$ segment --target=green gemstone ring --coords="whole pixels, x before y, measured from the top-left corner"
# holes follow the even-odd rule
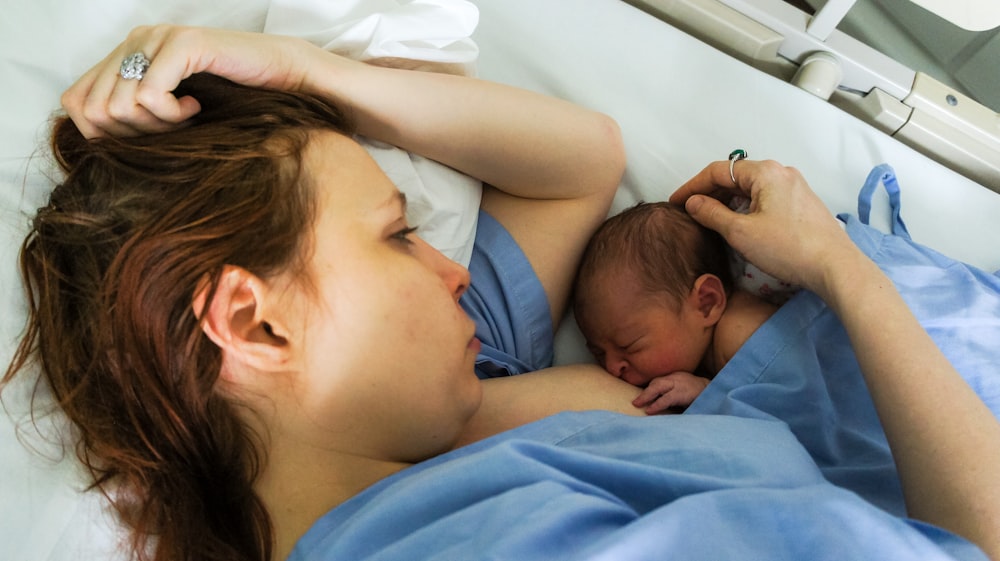
[[[730,162],[730,168],[729,166],[730,176],[734,186],[738,187],[738,185],[733,172],[734,170],[734,165],[736,161],[742,160],[748,158],[748,152],[743,149],[735,149],[730,153],[728,158]]]

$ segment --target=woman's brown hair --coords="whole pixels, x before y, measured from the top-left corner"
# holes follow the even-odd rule
[[[183,82],[176,95],[194,95],[203,108],[190,125],[173,131],[130,138],[84,139],[68,118],[55,121],[51,149],[66,176],[36,215],[20,252],[20,265],[29,304],[27,330],[3,379],[4,384],[36,361],[58,404],[77,428],[77,454],[124,521],[132,528],[131,550],[142,560],[268,560],[272,549],[271,519],[251,487],[263,464],[261,435],[252,434],[237,412],[239,405],[217,391],[221,351],[205,336],[191,306],[196,291],[208,281],[209,300],[225,265],[239,266],[263,278],[301,265],[315,211],[314,195],[300,168],[302,153],[312,131],[348,129],[344,113],[310,96],[242,87],[216,77],[198,74]]]

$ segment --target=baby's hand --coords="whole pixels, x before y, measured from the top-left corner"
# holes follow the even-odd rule
[[[643,408],[647,415],[667,413],[671,407],[688,407],[707,386],[710,381],[706,378],[689,373],[680,371],[653,379],[648,385],[632,403],[636,408]]]

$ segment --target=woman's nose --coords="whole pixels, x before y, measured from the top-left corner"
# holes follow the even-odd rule
[[[442,256],[449,266],[447,274],[441,275],[457,301],[469,287],[471,280],[471,275],[467,268],[442,255]]]
[[[468,288],[471,280],[470,274],[467,268],[449,258],[422,240],[419,242],[424,245],[432,270],[443,280],[455,299],[457,301]]]

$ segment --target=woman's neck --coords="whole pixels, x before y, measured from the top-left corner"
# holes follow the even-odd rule
[[[267,454],[267,467],[254,485],[255,490],[265,505],[271,518],[274,541],[272,560],[284,560],[291,552],[296,543],[321,516],[375,483],[409,466],[409,464],[383,461],[350,454],[291,445],[276,445]]]

